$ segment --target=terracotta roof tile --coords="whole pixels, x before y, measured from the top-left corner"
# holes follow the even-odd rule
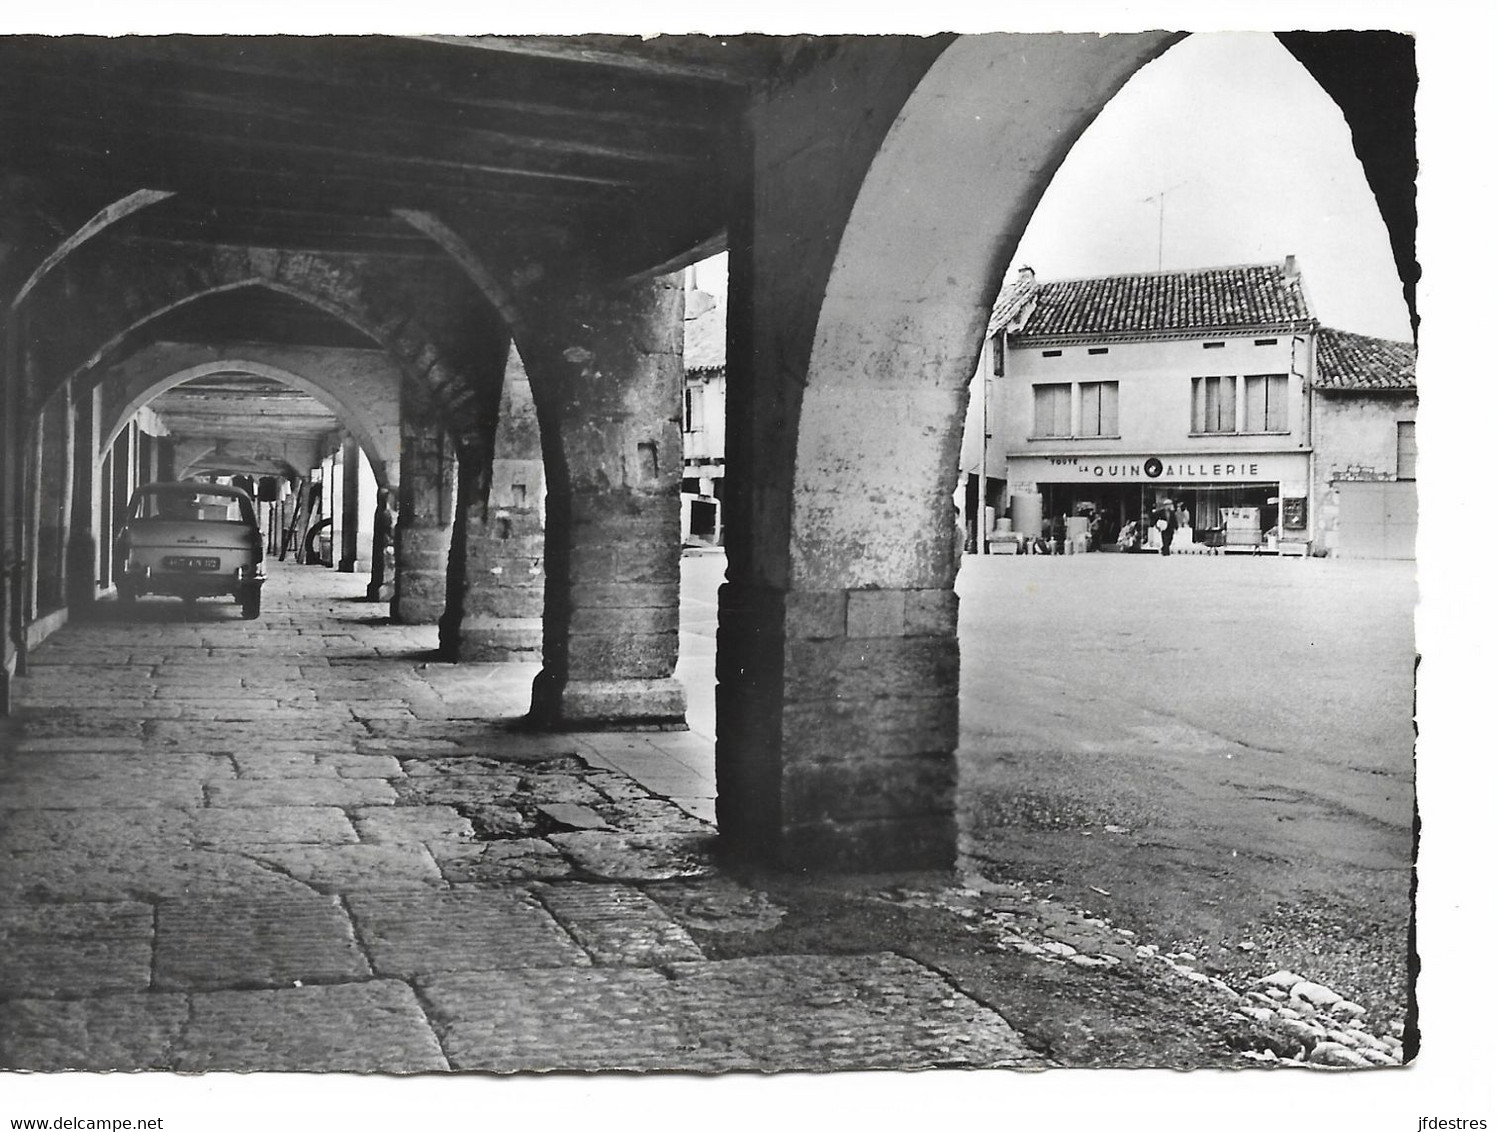
[[[995,335],[1022,313],[1026,305],[1035,293],[1038,286],[1032,273],[1026,271],[1019,279],[1004,286],[998,296],[989,322],[988,337]]]
[[[1225,332],[1277,329],[1311,329],[1314,320],[1299,276],[1288,272],[1284,263],[1199,269],[1190,271],[1123,275],[1040,283],[1034,290],[1033,308],[1014,337],[1018,340],[1080,336],[1141,335],[1190,331]],[[1006,288],[1000,302],[1011,295]]]
[[[1415,372],[1416,348],[1413,344],[1378,338],[1323,327],[1317,336],[1315,388],[1332,390],[1414,390],[1416,386]]]

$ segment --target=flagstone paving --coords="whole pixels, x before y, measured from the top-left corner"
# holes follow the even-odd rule
[[[1095,1064],[1234,1064],[1264,1036],[1232,990],[1155,954],[1103,920],[973,876],[793,877],[736,870],[716,857],[711,740],[695,733],[531,734],[520,727],[535,666],[438,663],[435,627],[390,625],[382,607],[361,602],[362,577],[286,565],[267,588],[262,619],[244,623],[228,603],[143,600],[128,612],[106,602],[34,650],[15,718],[0,723],[0,1069],[380,1072],[594,1070],[758,1071]]]
[[[527,734],[512,725],[525,712],[532,666],[437,664],[434,628],[389,625],[381,607],[353,601],[357,578],[288,567],[267,590],[263,619],[242,623],[228,605],[141,601],[129,615],[106,603],[35,650],[0,762],[0,1062],[10,1069],[314,1070],[412,1073],[448,1069],[745,1069],[1038,1064],[1037,1056],[995,1011],[955,990],[929,967],[889,954],[709,959],[688,924],[649,894],[652,883],[714,878],[710,744],[693,735],[564,736]]]

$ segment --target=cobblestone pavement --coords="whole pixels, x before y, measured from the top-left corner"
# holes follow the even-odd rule
[[[1364,1033],[1354,1006],[1287,974],[1242,995],[1093,917],[1043,901],[1021,888],[952,876],[817,879],[735,874],[715,861],[709,740],[690,732],[537,736],[514,726],[527,705],[532,666],[437,664],[435,628],[391,626],[379,607],[357,601],[364,579],[314,568],[281,567],[267,589],[263,619],[244,623],[228,603],[144,601],[127,614],[108,603],[36,650],[0,755],[0,1067],[12,1069],[381,1071],[728,1070],[1247,1064],[1251,1057],[1346,1066],[1396,1063],[1398,1043]]]

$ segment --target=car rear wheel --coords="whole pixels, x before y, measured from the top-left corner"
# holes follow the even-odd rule
[[[261,592],[257,588],[244,594],[240,600],[242,620],[255,620],[260,616],[261,606]]]

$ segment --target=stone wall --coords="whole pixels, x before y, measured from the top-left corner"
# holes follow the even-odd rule
[[[1338,481],[1390,481],[1397,478],[1397,426],[1400,421],[1415,421],[1418,397],[1412,393],[1374,394],[1330,393],[1316,391],[1313,404],[1313,525],[1315,545],[1318,550],[1333,550],[1337,547],[1338,507],[1335,485]]]

